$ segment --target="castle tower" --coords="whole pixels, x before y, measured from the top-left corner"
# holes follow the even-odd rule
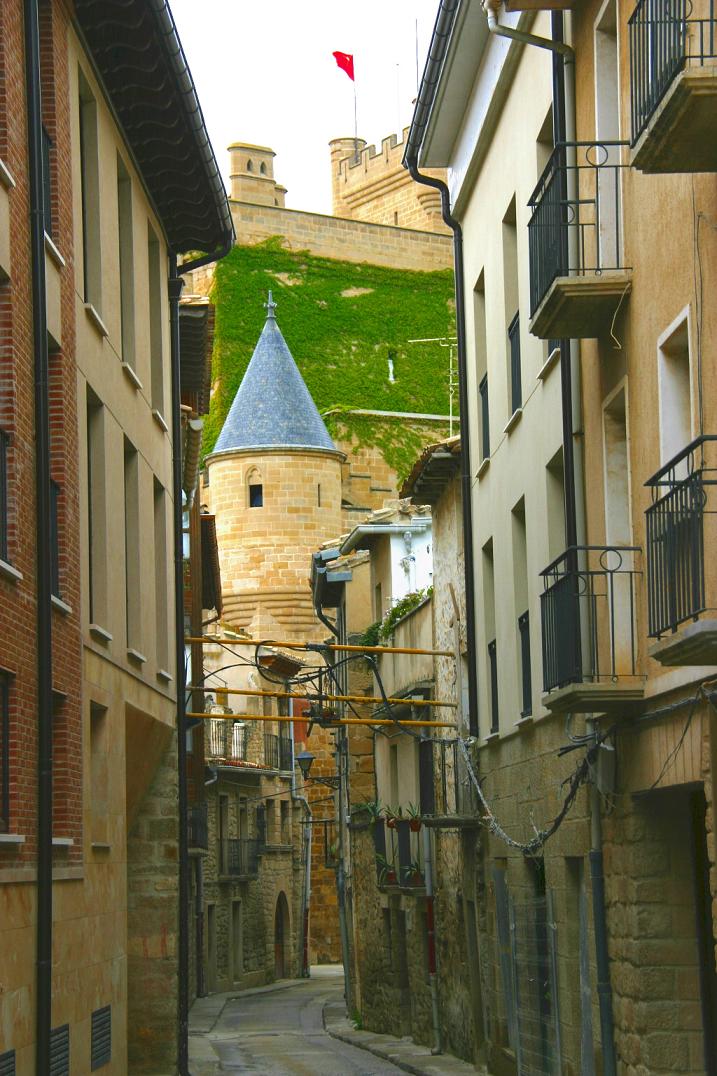
[[[246,143],[234,142],[228,148],[230,159],[230,199],[258,205],[285,207],[286,188],[278,184],[274,177],[273,161],[275,154],[271,148]]]
[[[344,456],[335,446],[308,391],[275,319],[275,305],[269,292],[266,323],[215,446],[207,461],[211,507],[215,513],[223,592],[224,620],[256,637],[323,638],[327,629],[315,619],[308,582],[312,552],[341,531],[341,464]]]

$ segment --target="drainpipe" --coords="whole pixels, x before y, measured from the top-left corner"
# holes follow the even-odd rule
[[[178,921],[178,1069],[181,1076],[189,1076],[188,1063],[189,958],[190,865],[189,861],[187,821],[188,813],[186,722],[186,687],[183,566],[182,494],[181,381],[180,355],[179,302],[184,282],[178,274],[176,254],[169,254],[169,281],[172,401],[172,441],[175,620],[175,647],[177,718],[178,810],[179,820],[178,845],[179,868]]]
[[[36,1012],[36,1072],[47,1073],[51,1068],[50,1051],[52,976],[52,659],[51,610],[50,490],[48,375],[49,360],[47,343],[42,150],[39,24],[38,0],[24,0],[25,81],[26,85],[30,219],[34,376],[37,579],[36,585],[37,635],[37,730],[38,740],[37,835]]]
[[[437,1055],[443,1052],[441,1028],[440,1024],[436,964],[434,903],[433,861],[431,835],[430,828],[424,825],[422,829],[422,833],[424,856],[424,872],[426,888],[426,914],[428,953],[428,964],[434,1043],[431,1053]]]
[[[594,774],[589,786],[590,809],[591,848],[589,853],[596,955],[597,987],[602,1044],[604,1076],[616,1076],[617,1070],[614,1040],[614,1028],[607,931],[607,924],[602,843],[601,810],[600,795]],[[588,719],[587,724],[597,743],[597,723],[595,719]]]
[[[313,816],[309,803],[306,797],[297,791],[296,778],[294,725],[292,720],[290,727],[292,758],[292,775],[291,794],[294,801],[301,804],[305,814],[304,831],[303,837],[305,865],[301,904],[301,947],[300,951],[301,977],[310,978],[309,953],[309,933],[310,911],[311,879],[312,827]],[[289,713],[293,718],[294,699],[289,699]]]
[[[218,250],[178,266],[176,253],[169,254],[170,355],[172,396],[172,451],[174,558],[176,692],[177,722],[178,808],[179,823],[178,844],[178,873],[179,883],[178,906],[178,1076],[190,1076],[188,1054],[190,888],[191,869],[189,859],[187,822],[188,808],[186,729],[186,690],[183,565],[182,504],[183,475],[181,425],[181,387],[179,303],[184,282],[180,276],[224,257],[233,248],[233,231]]]
[[[498,14],[502,0],[482,0],[482,6],[487,18],[489,33],[511,39],[523,44],[539,47],[566,56],[572,55],[572,49],[560,40],[545,38],[512,28],[498,23]]]

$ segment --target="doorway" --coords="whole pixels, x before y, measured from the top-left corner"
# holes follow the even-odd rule
[[[290,925],[288,903],[285,895],[282,890],[277,900],[275,912],[274,934],[275,944],[275,976],[278,980],[289,976],[289,959]]]

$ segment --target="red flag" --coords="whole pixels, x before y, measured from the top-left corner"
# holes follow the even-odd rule
[[[333,55],[339,68],[343,70],[353,82],[354,80],[354,60],[353,55],[338,51],[334,51]]]

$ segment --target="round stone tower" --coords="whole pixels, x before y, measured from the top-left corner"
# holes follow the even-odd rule
[[[209,500],[215,515],[222,584],[223,620],[259,638],[324,638],[327,629],[314,616],[309,583],[311,555],[323,542],[341,532],[341,463],[345,456],[335,446],[308,391],[275,319],[275,305],[269,292],[266,323],[211,455],[207,459]]]

